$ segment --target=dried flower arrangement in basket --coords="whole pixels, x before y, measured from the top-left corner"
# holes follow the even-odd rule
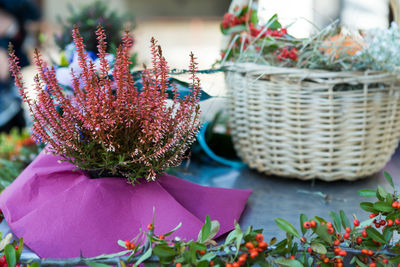
[[[229,90],[229,111],[234,143],[240,157],[251,167],[268,174],[305,179],[318,178],[329,181],[340,179],[352,180],[373,174],[383,167],[390,158],[397,146],[400,135],[400,85],[398,72],[400,49],[397,44],[400,40],[400,33],[397,25],[392,24],[391,28],[357,33],[342,29],[335,23],[307,38],[299,39],[292,36],[279,22],[276,14],[263,25],[259,23],[256,9],[245,6],[235,8],[233,13],[226,14],[221,25],[222,33],[229,36],[229,42],[222,52],[221,62],[228,70],[226,78]]]
[[[80,169],[91,171],[100,176],[124,176],[133,184],[143,177],[147,180],[153,180],[167,168],[179,165],[188,147],[195,139],[199,126],[200,109],[198,103],[200,96],[200,85],[196,73],[196,62],[192,54],[190,64],[192,93],[184,99],[179,99],[178,92],[174,93],[173,106],[167,107],[167,87],[169,70],[161,49],[153,38],[151,46],[153,68],[143,70],[143,91],[136,90],[132,76],[129,70],[130,64],[129,49],[133,44],[128,32],[124,37],[121,45],[117,52],[112,78],[109,75],[110,67],[106,58],[106,38],[102,26],[97,29],[98,43],[98,56],[101,64],[100,71],[95,71],[93,62],[89,60],[81,37],[76,26],[72,32],[79,59],[80,76],[72,72],[74,95],[70,97],[64,94],[56,78],[55,69],[48,67],[36,49],[34,58],[39,74],[35,77],[37,100],[30,99],[22,81],[18,60],[11,48],[10,53],[11,69],[24,100],[29,106],[34,122],[32,130],[34,139],[38,142],[44,142],[49,145],[46,149],[57,155],[61,155]]]

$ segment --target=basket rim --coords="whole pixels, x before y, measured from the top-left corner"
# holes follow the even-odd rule
[[[384,74],[390,77],[397,77],[390,72],[386,71],[369,70],[361,71],[351,71],[347,70],[339,71],[334,71],[322,69],[299,68],[293,67],[285,67],[275,66],[257,63],[251,62],[228,62],[221,66],[225,70],[229,72],[237,72],[244,73],[248,72],[261,71],[261,70],[265,71],[267,70],[273,72],[278,72],[281,74],[289,73],[287,74],[306,73],[304,72],[327,74],[325,73],[333,74],[337,74],[342,76],[344,74],[356,76],[375,75],[380,75]]]

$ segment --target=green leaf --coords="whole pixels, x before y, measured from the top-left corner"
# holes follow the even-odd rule
[[[208,262],[215,258],[216,256],[216,254],[214,253],[207,253],[201,257],[200,260],[201,261],[208,261]]]
[[[366,230],[367,233],[369,237],[370,237],[377,242],[381,242],[383,244],[387,243],[383,235],[380,233],[375,229],[371,227],[367,227]]]
[[[107,254],[103,254],[95,257],[87,258],[90,262],[91,261],[101,259],[107,259],[117,257],[123,256],[131,252],[130,250],[124,250],[126,251],[117,252],[119,253]]]
[[[327,249],[326,248],[323,244],[319,243],[313,243],[315,242],[311,243],[311,247],[313,251],[319,254],[325,254],[327,253]]]
[[[288,267],[303,267],[303,264],[297,260],[293,259],[289,259],[285,258],[281,257],[283,258],[278,258],[272,261],[275,263],[279,265],[279,266]]]
[[[174,256],[178,253],[173,249],[174,248],[168,247],[168,245],[159,245],[154,247],[153,250],[154,255],[155,255],[161,258],[165,258]]]
[[[393,181],[393,180],[390,174],[385,171],[383,171],[384,176],[391,186],[393,188],[395,188]]]
[[[182,226],[182,225],[181,221],[174,229],[169,232],[165,234],[164,235],[164,236],[168,236],[175,232],[177,230]]]
[[[383,212],[391,212],[393,209],[393,207],[389,204],[385,202],[380,201],[375,203],[374,202],[373,207],[377,210]]]
[[[91,262],[90,260],[89,262],[85,262],[85,263],[87,266],[102,267],[107,267],[111,266],[103,263]]]
[[[119,241],[117,242],[119,246],[120,246],[124,248],[126,248],[125,241],[121,240],[117,240]]]
[[[343,210],[339,210],[341,211],[339,212],[343,227],[343,228],[350,227],[351,229],[351,225],[349,220],[347,216],[344,212]]]
[[[235,230],[237,229],[234,230],[230,232],[225,240],[224,246],[225,244],[225,246],[229,244],[234,240],[236,239],[239,233]]]
[[[24,242],[23,238],[21,238],[19,239],[18,250],[16,252],[16,261],[19,262],[20,256],[21,256],[24,244]]]
[[[390,263],[395,264],[399,264],[400,262],[400,255],[396,256],[392,258],[388,261],[390,261]]]
[[[137,261],[134,265],[135,267],[137,266],[151,257],[152,253],[152,248],[149,248]]]
[[[373,203],[369,202],[361,202],[360,205],[361,208],[366,211],[369,212],[375,213],[376,212],[376,208],[375,210]]]
[[[327,232],[327,228],[326,224],[324,225],[320,224],[320,226],[319,224],[315,230],[315,233],[323,240],[329,244],[331,244],[332,240],[332,235],[331,235]]]
[[[4,253],[6,257],[6,259],[8,266],[13,267],[17,264],[16,257],[15,249],[11,244],[7,244],[4,249]]]
[[[304,229],[304,224],[307,220],[308,222],[308,219],[306,215],[304,214],[300,214],[300,223],[301,231],[303,235],[306,233],[307,229],[305,227]]]
[[[376,197],[376,191],[371,189],[361,189],[363,190],[359,190],[358,193],[360,196],[367,197]]]
[[[387,243],[388,242],[389,242],[393,235],[393,229],[388,228],[390,227],[385,227],[384,231],[383,232],[383,236]]]
[[[30,264],[27,265],[30,267],[40,267],[40,264],[38,262],[34,262]]]
[[[341,232],[341,221],[340,216],[336,213],[332,211],[329,214],[332,219],[333,219],[335,227],[338,232]]]
[[[300,238],[300,236],[298,232],[294,227],[292,224],[285,220],[281,218],[276,218],[275,221],[276,223],[281,229],[290,234],[297,237],[298,238]]]
[[[278,20],[278,15],[276,14],[274,14],[268,21],[266,25],[266,27],[267,27],[273,30],[276,30],[282,27]]]
[[[383,198],[386,198],[388,193],[387,193],[385,189],[379,185],[378,184],[378,188],[377,191],[379,195]]]
[[[243,237],[243,233],[241,229],[239,224],[236,221],[235,224],[235,228],[238,234],[237,233],[236,244],[236,251],[235,256],[236,258],[240,250],[240,246],[242,242]]]
[[[209,266],[209,262],[207,261],[199,261],[196,265],[196,267],[208,267]]]
[[[209,216],[206,216],[205,224],[202,227],[201,231],[199,232],[198,239],[197,241],[202,243],[207,239],[210,234],[211,230],[211,221]]]
[[[361,266],[362,267],[368,267],[365,263],[358,259],[358,257],[356,257],[356,261],[357,265]]]
[[[239,33],[245,31],[246,31],[246,26],[244,25],[239,25],[224,29],[222,28],[222,24],[221,26],[221,32],[225,35],[230,35],[234,33]]]
[[[319,222],[322,223],[322,222],[326,223],[326,220],[318,216],[313,217]]]

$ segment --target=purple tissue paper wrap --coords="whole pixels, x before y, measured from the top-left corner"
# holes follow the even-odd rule
[[[170,231],[181,222],[183,226],[177,230],[174,235],[188,240],[196,239],[207,214],[213,220],[218,220],[221,226],[218,237],[234,228],[234,220],[238,221],[252,190],[244,190],[217,188],[200,186],[176,177],[165,174],[154,182],[145,182],[134,187],[122,178],[108,178],[90,179],[85,172],[77,170],[75,166],[67,162],[59,163],[60,157],[47,154],[42,152],[0,196],[0,207],[10,228],[17,237],[23,237],[26,245],[41,257],[50,258],[65,258],[82,256],[91,257],[106,253],[114,253],[124,250],[117,244],[117,240],[131,240],[152,221],[154,206],[155,210],[155,233],[159,235]]]

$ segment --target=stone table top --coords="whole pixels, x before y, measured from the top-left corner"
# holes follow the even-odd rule
[[[237,169],[222,166],[206,164],[198,162],[190,162],[188,166],[179,167],[174,175],[202,185],[218,187],[245,189],[254,189],[241,218],[240,225],[245,228],[252,224],[255,228],[263,228],[267,239],[274,237],[281,239],[285,238],[285,233],[276,226],[273,218],[280,217],[290,222],[299,230],[299,217],[302,212],[310,218],[316,216],[322,217],[328,220],[330,211],[338,212],[343,209],[350,219],[354,213],[360,221],[368,219],[368,213],[360,209],[359,203],[368,199],[360,196],[356,193],[361,189],[376,189],[379,184],[390,191],[390,187],[383,176],[382,171],[369,177],[362,178],[356,181],[344,181],[326,182],[319,180],[304,181],[273,176],[269,176],[247,168]],[[400,186],[400,150],[397,150],[389,162],[383,169],[392,175],[395,185]]]

